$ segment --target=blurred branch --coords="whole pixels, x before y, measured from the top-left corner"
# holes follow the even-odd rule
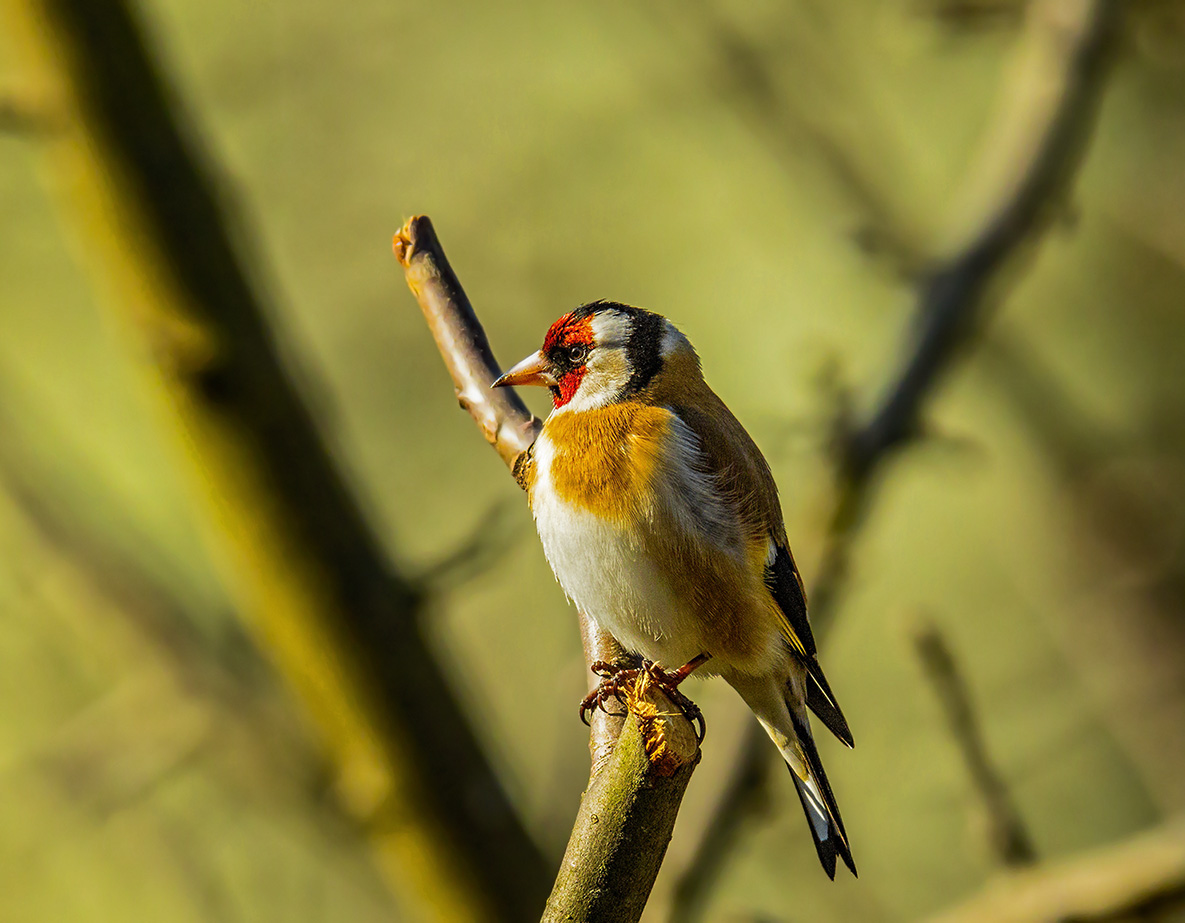
[[[3,6],[32,71],[63,112],[63,126],[45,145],[64,204],[75,211],[86,254],[113,288],[108,302],[152,348],[154,378],[193,463],[192,471],[237,582],[243,611],[251,616],[266,646],[320,725],[339,773],[338,793],[372,839],[382,864],[429,918],[444,920],[521,920],[537,910],[546,889],[547,864],[510,804],[420,626],[422,599],[408,579],[392,570],[281,359],[262,304],[240,254],[241,239],[217,198],[215,181],[177,99],[162,79],[130,7],[116,0],[16,0]]]
[[[0,92],[0,134],[34,134],[47,130],[51,121],[46,111],[33,100],[14,92]]]
[[[1000,113],[986,143],[979,167],[972,172],[965,200],[983,203],[969,210],[960,244],[926,276],[919,293],[914,330],[899,373],[892,378],[876,408],[862,425],[838,420],[839,482],[822,560],[810,593],[811,622],[821,644],[833,623],[855,536],[870,506],[875,481],[885,462],[917,434],[923,406],[978,330],[988,298],[1026,243],[1032,243],[1065,195],[1081,162],[1099,105],[1112,23],[1116,13],[1116,0],[1033,0],[1027,11],[1027,33],[1015,73],[1002,95]],[[747,744],[743,752],[751,755],[736,765],[717,813],[708,824],[706,836],[689,866],[698,875],[714,875],[708,855],[723,863],[731,850],[719,848],[719,842],[735,842],[749,816],[742,806],[758,801],[745,792],[769,776],[758,747]],[[754,724],[748,733],[756,741],[762,731]]]
[[[680,22],[693,25],[712,62],[698,72],[713,81],[716,91],[736,102],[754,134],[775,158],[787,165],[799,145],[813,146],[827,170],[862,215],[862,225],[854,231],[855,240],[870,252],[888,255],[902,272],[908,274],[917,270],[923,251],[922,233],[899,197],[894,196],[882,181],[886,152],[884,143],[863,143],[879,115],[873,106],[863,106],[858,116],[845,123],[836,118],[835,106],[812,111],[810,103],[818,104],[813,94],[787,92],[770,53],[757,45],[716,8],[712,0],[685,0],[671,7]],[[834,66],[833,74],[850,77],[849,68],[833,63],[840,50],[817,34],[787,53],[778,54],[778,60],[810,58],[816,69]]]
[[[1002,101],[1002,110],[964,198],[985,203],[952,255],[931,270],[919,296],[916,325],[902,366],[868,420],[848,436],[843,447],[843,476],[852,485],[865,485],[885,458],[916,435],[922,408],[937,384],[977,332],[988,294],[1001,280],[1002,271],[1043,228],[1064,198],[1082,159],[1099,104],[1115,5],[1113,0],[1034,0],[1028,11],[1027,46]]]
[[[458,545],[415,577],[415,582],[430,594],[454,589],[492,570],[513,547],[518,531],[519,520],[511,516],[511,505],[506,502],[499,502],[492,505],[472,528],[468,536]]]
[[[573,920],[630,923],[641,915],[662,862],[683,795],[700,753],[690,724],[676,713],[666,698],[641,680],[627,704],[628,719],[594,711],[590,739],[592,770],[561,868],[543,917],[545,921]],[[394,249],[454,383],[459,401],[513,474],[542,427],[511,389],[490,389],[501,372],[478,319],[446,257],[428,217],[413,217],[394,238]],[[579,617],[587,662],[623,660],[625,651],[583,614]]]
[[[929,923],[1110,923],[1125,920],[1159,918],[1159,914],[1185,906],[1185,819],[1179,819],[1158,828],[1083,855],[1037,867],[998,874],[988,885],[968,901],[931,917]]]
[[[755,721],[747,725],[741,751],[736,758],[736,767],[715,807],[691,861],[680,873],[672,894],[668,923],[692,923],[702,917],[710,897],[722,875],[727,859],[735,850],[747,819],[765,814],[771,801],[770,782],[778,752],[769,747],[768,737]]]
[[[1012,867],[1031,865],[1037,860],[1036,851],[1001,774],[990,758],[969,690],[950,649],[936,625],[926,621],[915,630],[913,640],[924,672],[944,712],[949,729],[962,756],[973,785],[985,809],[989,827],[989,842],[1003,864]]]

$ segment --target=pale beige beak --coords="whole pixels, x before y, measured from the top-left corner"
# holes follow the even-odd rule
[[[556,386],[558,383],[550,371],[550,364],[541,352],[536,352],[515,365],[493,383],[491,387],[526,385]]]

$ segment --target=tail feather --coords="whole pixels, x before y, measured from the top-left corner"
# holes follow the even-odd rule
[[[821,864],[830,878],[834,879],[837,855],[854,875],[858,873],[851,854],[841,816],[812,736],[806,714],[796,714],[792,707],[790,714],[799,747],[808,771],[807,779],[800,778],[791,766],[791,772],[810,827]]]
[[[836,847],[837,838],[832,835],[830,821],[826,814],[825,808],[808,789],[807,783],[802,780],[791,770],[791,774],[805,814],[808,820],[812,836],[821,865],[830,879],[834,881],[838,851]]]
[[[842,742],[849,748],[854,748],[854,740],[846,720],[832,692],[822,671],[816,662],[809,665],[805,691],[807,705],[827,728]]]

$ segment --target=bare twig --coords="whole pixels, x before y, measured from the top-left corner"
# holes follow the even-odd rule
[[[928,923],[1118,923],[1125,920],[1160,919],[1160,914],[1177,913],[1185,903],[1185,819],[1179,819],[1124,841],[1073,858],[1043,864],[1037,867],[1001,873],[972,898],[931,918]]]
[[[1016,73],[1003,94],[997,124],[989,134],[980,167],[973,172],[965,199],[981,204],[958,211],[971,216],[959,245],[928,274],[919,295],[915,330],[901,369],[866,422],[838,434],[838,490],[819,570],[811,588],[811,619],[817,639],[822,643],[833,622],[848,569],[851,547],[872,499],[872,487],[885,462],[917,433],[921,412],[942,378],[976,333],[990,295],[1019,251],[1036,237],[1069,188],[1085,150],[1099,104],[1112,22],[1116,13],[1114,0],[1036,0],[1029,6],[1025,42]],[[733,840],[750,815],[734,806],[750,802],[747,789],[764,778],[760,768],[745,760],[735,767],[719,810],[689,867],[700,875],[711,874],[703,853],[724,861],[729,851],[718,848],[717,839]],[[744,752],[760,761],[759,747],[747,745]],[[755,725],[748,733],[755,742],[762,732]]]
[[[36,81],[62,114],[62,127],[43,144],[63,202],[74,212],[95,270],[113,289],[106,300],[152,348],[153,375],[191,458],[193,481],[235,577],[242,609],[322,730],[338,772],[338,792],[369,835],[386,870],[427,918],[443,920],[521,920],[538,911],[546,893],[549,866],[512,807],[419,622],[422,599],[408,579],[393,569],[350,492],[278,352],[262,303],[240,256],[231,222],[217,197],[216,184],[177,99],[162,78],[130,6],[121,0],[16,0],[1,6]]]
[[[619,921],[629,923],[639,918],[659,870],[684,791],[700,754],[691,726],[660,693],[640,681],[623,718],[594,711],[590,741],[592,772],[543,920]],[[482,328],[443,251],[428,217],[412,217],[395,237],[393,246],[455,385],[460,401],[512,473],[542,427],[511,389],[490,389],[500,372]],[[620,660],[626,655],[616,641],[581,613],[580,622],[587,663]]]
[[[518,532],[519,519],[512,518],[512,505],[504,500],[492,505],[471,529],[469,535],[456,546],[415,576],[414,581],[428,593],[439,593],[455,589],[492,570],[514,546],[514,540]]]
[[[475,421],[488,441],[512,472],[519,458],[533,443],[543,424],[527,410],[513,388],[491,388],[500,373],[487,338],[460,283],[447,260],[430,220],[426,217],[411,218],[393,240],[393,251],[404,269],[408,285],[417,300],[454,384],[459,403]]]
[[[970,693],[953,655],[941,633],[934,624],[925,622],[915,630],[914,643],[924,671],[944,712],[950,731],[961,754],[974,788],[981,801],[987,817],[989,842],[1002,863],[1007,866],[1020,867],[1034,863],[1038,855],[1000,772],[989,756]]]

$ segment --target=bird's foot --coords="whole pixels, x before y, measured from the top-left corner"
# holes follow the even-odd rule
[[[597,687],[580,704],[580,714],[582,723],[589,724],[588,713],[598,708],[613,716],[624,716],[624,712],[611,712],[605,707],[606,699],[613,698],[624,704],[627,700],[628,693],[636,688],[639,679],[644,677],[660,689],[687,720],[695,726],[697,741],[702,742],[706,729],[702,711],[693,701],[679,690],[680,684],[696,669],[709,659],[711,655],[701,654],[676,670],[668,672],[652,661],[644,660],[639,668],[628,664],[597,661],[591,665],[592,672],[603,678]]]
[[[593,673],[601,677],[600,683],[580,703],[580,716],[583,723],[589,725],[589,712],[599,709],[614,717],[624,717],[626,712],[610,712],[606,706],[607,699],[614,698],[624,705],[626,698],[626,690],[634,685],[644,669],[628,663],[600,661],[595,661],[589,666]]]

